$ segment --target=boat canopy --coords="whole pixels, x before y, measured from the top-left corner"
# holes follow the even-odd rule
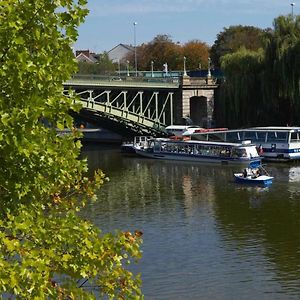
[[[252,169],[257,168],[260,166],[261,166],[261,161],[253,161],[249,163],[249,168],[254,168]]]

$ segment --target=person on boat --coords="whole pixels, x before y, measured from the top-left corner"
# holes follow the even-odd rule
[[[243,172],[243,177],[246,178],[248,174],[247,169],[244,169]]]

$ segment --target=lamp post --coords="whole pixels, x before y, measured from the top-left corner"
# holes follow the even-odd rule
[[[187,76],[186,67],[186,57],[185,56],[183,57],[184,63],[184,71],[183,76]]]
[[[293,20],[293,12],[295,4],[295,3],[292,2],[290,5],[291,5],[291,14]]]
[[[154,77],[153,69],[153,65],[154,63],[152,60],[151,63],[151,77]]]
[[[136,44],[136,28],[137,22],[135,22],[133,23],[134,27],[134,50],[135,66],[135,75],[137,78],[137,59]]]
[[[129,60],[126,61],[127,71],[127,76],[129,77],[130,76],[129,71]]]
[[[120,59],[118,59],[118,74],[120,78]]]
[[[208,75],[207,75],[209,79],[211,76],[211,59],[209,56],[208,61]]]

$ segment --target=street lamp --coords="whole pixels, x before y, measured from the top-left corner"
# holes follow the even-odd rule
[[[137,59],[136,44],[136,28],[137,22],[135,22],[133,23],[134,27],[134,49],[135,65],[135,75],[137,78]]]
[[[127,67],[127,76],[129,77],[130,76],[129,71],[129,60],[126,61],[127,65],[126,63]]]
[[[208,61],[208,75],[207,75],[210,79],[211,75],[211,59],[209,56]]]
[[[295,3],[292,3],[290,4],[291,6],[292,11],[291,9],[291,15],[293,19],[293,9],[295,5]]]
[[[120,59],[118,59],[117,63],[118,61],[118,74],[120,78]]]
[[[151,63],[151,77],[154,77],[153,69],[153,65],[154,63],[152,60]]]
[[[184,72],[183,76],[187,76],[186,67],[186,57],[185,56],[183,57],[184,63]]]

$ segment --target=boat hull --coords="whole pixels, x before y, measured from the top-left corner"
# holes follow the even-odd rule
[[[137,154],[144,157],[155,159],[169,160],[178,161],[186,161],[198,163],[209,163],[225,165],[231,164],[248,166],[250,162],[260,162],[260,159],[232,158],[225,158],[209,156],[203,156],[187,154],[165,153],[161,152],[157,152],[149,151],[152,149],[135,149],[136,153]]]
[[[243,173],[235,173],[234,176],[234,178],[237,183],[246,184],[252,184],[257,185],[255,184],[262,185],[268,185],[272,184],[273,180],[273,177],[265,175],[262,175],[258,177],[249,176],[245,177],[244,178]]]

